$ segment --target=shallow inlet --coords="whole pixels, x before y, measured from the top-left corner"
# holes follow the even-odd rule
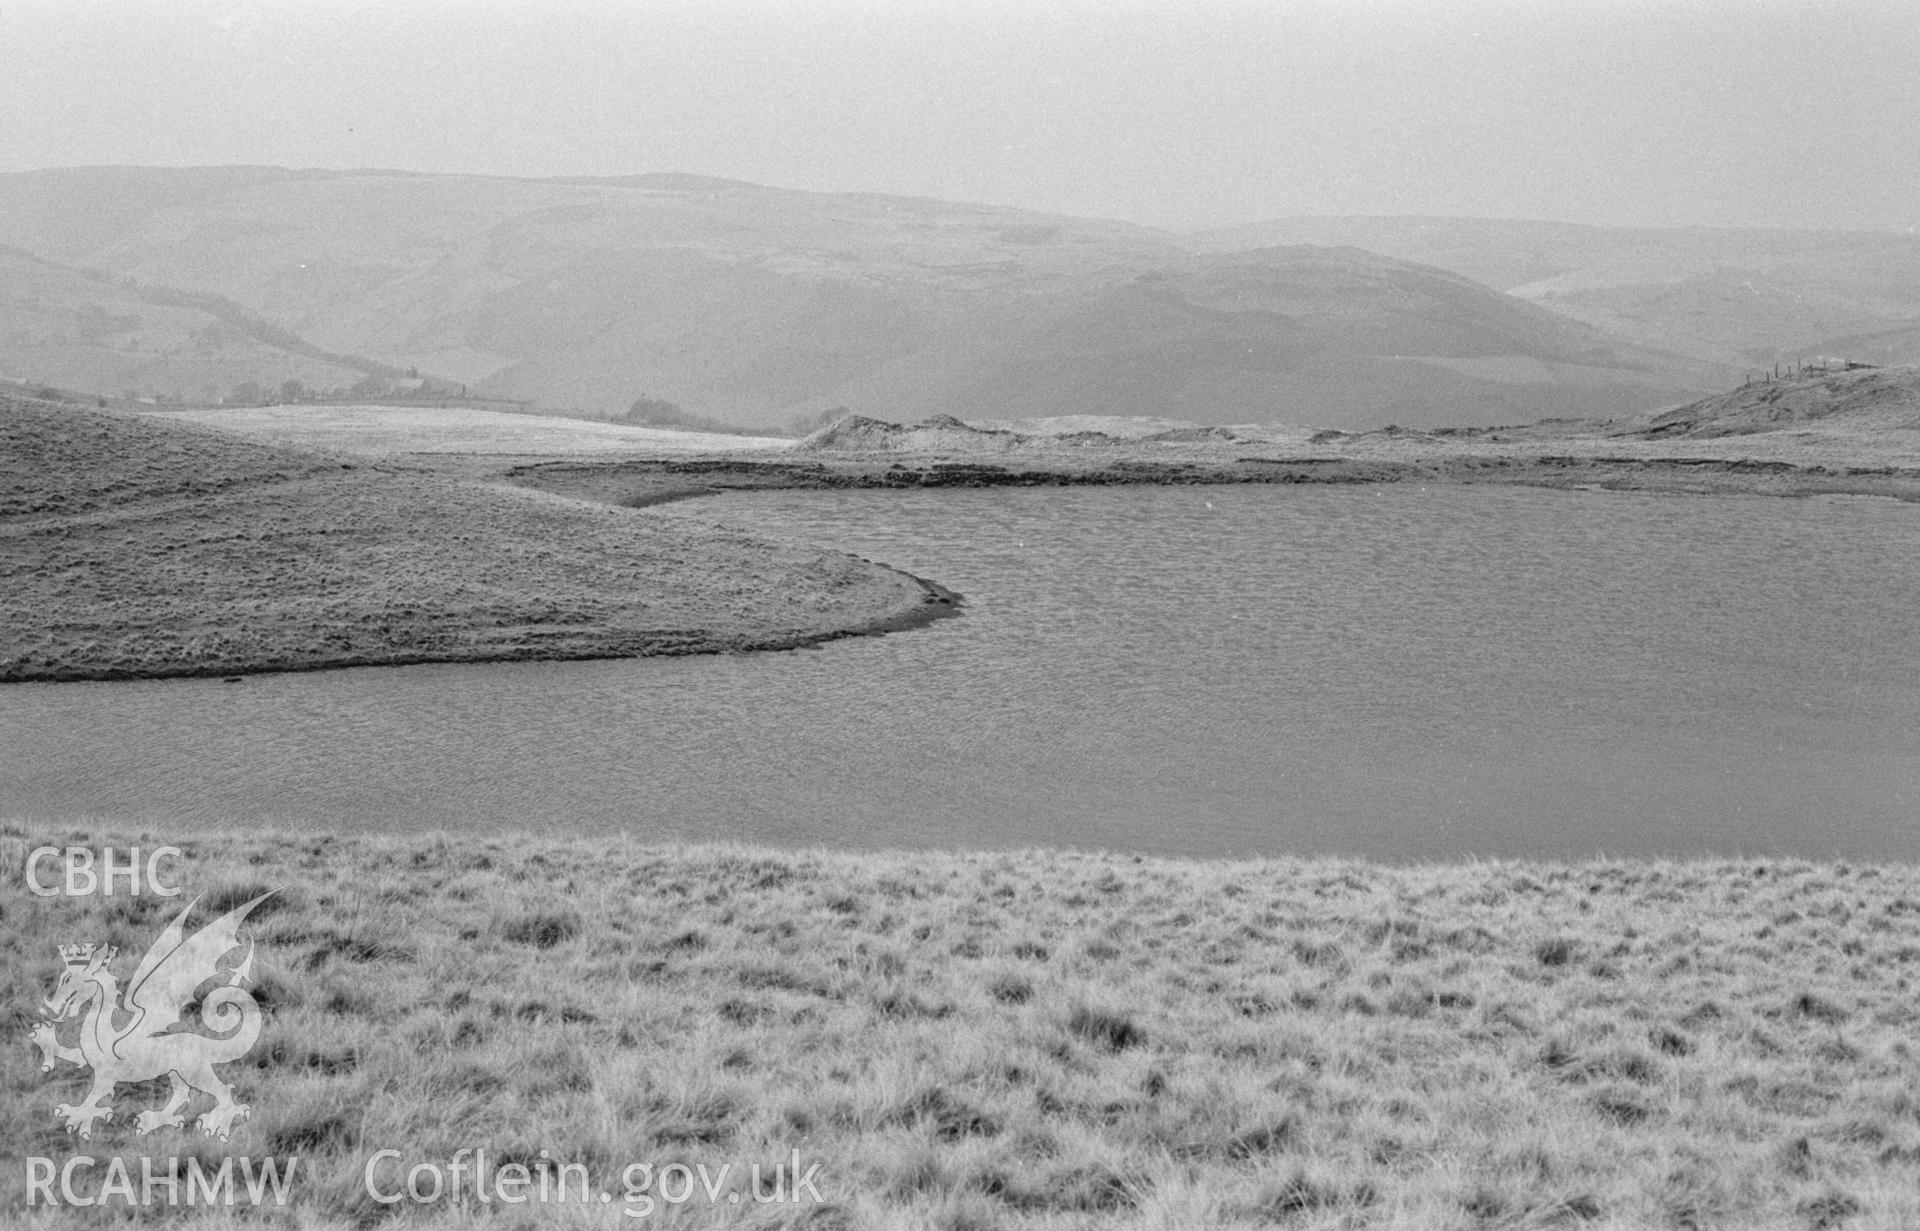
[[[642,840],[678,837],[861,847],[1070,845],[1200,855],[1345,852],[1389,859],[1765,853],[1864,859],[1920,859],[1920,630],[1920,509],[1872,499],[1661,496],[1480,488],[1367,487],[743,493],[661,507],[646,515],[719,520],[856,552],[947,584],[967,597],[966,614],[924,629],[797,652],[694,659],[374,669],[216,681],[10,687],[0,694],[0,815],[344,827],[625,831]]]

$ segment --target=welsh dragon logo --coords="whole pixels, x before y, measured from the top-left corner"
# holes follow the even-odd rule
[[[60,1103],[54,1110],[69,1132],[90,1140],[97,1124],[113,1119],[111,1098],[116,1085],[168,1076],[172,1093],[164,1107],[140,1111],[134,1123],[139,1134],[186,1125],[181,1113],[198,1090],[214,1097],[214,1106],[196,1119],[204,1134],[224,1140],[250,1107],[234,1100],[231,1087],[216,1074],[213,1066],[239,1059],[255,1044],[261,1028],[261,1009],[242,983],[252,979],[253,945],[249,939],[243,959],[222,965],[241,946],[237,931],[247,915],[277,888],[239,906],[187,937],[184,925],[199,897],[188,904],[150,947],[123,991],[109,966],[119,949],[91,943],[59,946],[64,970],[52,996],[42,1003],[43,1020],[29,1031],[29,1041],[40,1049],[44,1073],[60,1061],[94,1070],[91,1091],[79,1105]],[[182,1018],[197,990],[211,980],[219,981],[199,1001],[199,1020],[218,1034],[199,1034],[183,1028]],[[78,1016],[78,1047],[61,1044],[56,1031]]]

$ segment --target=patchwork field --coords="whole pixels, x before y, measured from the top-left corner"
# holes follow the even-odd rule
[[[634,1226],[631,1209],[671,1226],[985,1227],[1903,1227],[1920,1222],[1920,1091],[1916,1091],[1912,982],[1920,963],[1920,870],[1776,862],[1406,866],[1340,862],[1168,862],[1127,856],[1049,852],[887,855],[703,848],[655,849],[559,839],[109,834],[0,827],[8,1029],[16,1042],[0,1052],[0,1133],[7,1158],[299,1159],[286,1206],[246,1223],[293,1226]],[[107,941],[129,970],[163,927],[196,894],[193,924],[284,885],[255,911],[252,995],[264,1006],[264,1031],[245,1057],[224,1070],[251,1111],[227,1141],[165,1128],[134,1135],[133,1112],[165,1100],[163,1083],[121,1089],[114,1118],[84,1145],[63,1131],[53,1104],[79,1101],[86,1075],[66,1063],[42,1072],[25,1037],[60,969],[56,945]],[[180,897],[33,898],[17,890],[34,847],[163,843],[185,853],[166,865]],[[569,1167],[569,1200],[513,1206],[466,1195],[427,1204],[373,1198],[403,1191],[407,1168],[436,1167],[444,1177],[461,1150],[482,1150],[480,1169]],[[771,1169],[798,1157],[814,1174],[803,1204],[731,1203],[752,1163]],[[12,1163],[5,1179],[12,1226],[96,1226],[101,1210],[24,1208],[25,1188]],[[731,1178],[674,1203],[637,1181],[678,1164]],[[179,1226],[229,1225],[233,1211],[174,1210]]]

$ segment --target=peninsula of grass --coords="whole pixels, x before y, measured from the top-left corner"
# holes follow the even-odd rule
[[[50,1158],[147,1159],[299,1158],[288,1204],[244,1213],[245,1226],[633,1226],[621,1177],[628,1165],[733,1167],[719,1193],[651,1209],[660,1225],[890,1228],[1586,1227],[1888,1228],[1920,1226],[1920,1092],[1913,1038],[1920,1025],[1920,869],[1776,861],[1395,866],[1333,861],[1189,862],[1064,852],[875,854],[633,845],[506,836],[413,837],[144,834],[0,826],[8,1035],[0,1056],[0,1155]],[[176,1129],[135,1136],[133,1113],[165,1100],[165,1082],[120,1090],[114,1119],[83,1147],[51,1112],[85,1092],[86,1074],[65,1064],[46,1074],[25,1038],[61,968],[57,945],[90,940],[119,945],[126,970],[195,894],[194,923],[280,885],[251,921],[262,1036],[226,1073],[252,1111],[226,1143]],[[34,898],[20,890],[27,854],[38,847],[161,845],[184,849],[165,869],[182,897]],[[384,1205],[368,1195],[365,1167],[383,1149],[375,1184],[391,1194],[419,1164],[445,1171],[461,1150],[482,1150],[482,1170],[572,1168],[568,1202],[512,1206],[476,1198]],[[757,1162],[765,1174],[797,1157],[812,1166],[819,1204],[729,1202]],[[8,1225],[91,1228],[109,1210],[26,1207],[18,1164],[8,1164]],[[237,1211],[174,1208],[170,1226],[231,1226]],[[582,1182],[613,1203],[580,1203]]]
[[[909,575],[839,553],[767,540],[730,530],[384,462],[339,458],[256,443],[195,426],[121,413],[9,400],[0,404],[0,682],[140,678],[409,663],[610,657],[795,647],[847,634],[904,626],[952,609],[952,596]]]

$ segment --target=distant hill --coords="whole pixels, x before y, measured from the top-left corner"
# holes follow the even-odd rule
[[[1812,370],[1777,379],[1763,380],[1622,426],[1620,433],[1650,438],[1677,437],[1700,439],[1753,434],[1814,426],[1828,432],[1920,431],[1920,365],[1888,369]]]
[[[1204,232],[1189,237],[1203,251],[1230,252],[1282,244],[1345,244],[1444,268],[1629,340],[1736,367],[1769,368],[1774,363],[1828,353],[1881,363],[1920,363],[1920,234],[1695,228],[1644,229],[1592,227],[1549,222],[1405,217],[1297,217]]]
[[[1080,414],[1160,416],[1200,423],[1292,422],[1318,425],[1492,423],[1599,414],[1663,405],[1725,381],[1718,370],[1631,347],[1454,275],[1350,249],[1296,248],[1169,260],[1124,282],[1007,303],[931,334],[910,353],[836,391],[847,406],[911,407],[917,414],[1012,418]]]
[[[1511,422],[1548,416],[1614,415],[1675,404],[1739,378],[1722,363],[1674,355],[1654,337],[1631,340],[1498,292],[1457,273],[1345,246],[1257,245],[1205,253],[1172,233],[1121,223],[904,197],[808,193],[681,175],[555,180],[239,168],[163,170],[115,168],[0,174],[0,243],[135,284],[219,296],[318,349],[470,383],[474,391],[614,415],[643,395],[737,424],[772,425],[795,415],[844,410],[889,419],[1137,414],[1205,423],[1264,421],[1350,427]],[[20,364],[0,340],[0,370]]]
[[[1811,349],[1817,357],[1835,357],[1882,366],[1920,363],[1920,321],[1911,325],[1827,338]]]
[[[189,400],[214,400],[247,382],[272,390],[293,379],[310,388],[350,387],[380,367],[353,357],[330,354],[218,297],[127,286],[112,276],[72,269],[12,248],[0,247],[0,379],[81,390],[118,398],[148,397],[160,391]]]

